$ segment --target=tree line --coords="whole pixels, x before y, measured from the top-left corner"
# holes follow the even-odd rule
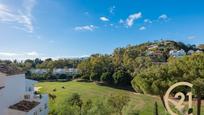
[[[82,59],[61,59],[57,60],[47,59],[43,61],[39,59],[31,60],[26,60],[23,62],[16,62],[18,61],[10,62],[5,62],[11,64],[15,64],[23,70],[26,71],[32,68],[50,69],[59,68],[66,68],[64,67],[73,68],[79,68],[80,74],[76,77],[78,78],[90,81],[102,82],[102,83],[110,85],[115,85],[124,87],[128,86],[132,86],[136,92],[147,94],[159,95],[163,103],[163,97],[167,89],[173,84],[180,81],[186,81],[192,83],[194,86],[194,94],[198,100],[197,104],[198,108],[197,113],[199,114],[201,106],[201,100],[204,95],[204,54],[202,52],[175,58],[170,56],[169,53],[170,50],[177,50],[184,49],[185,51],[201,49],[202,51],[204,48],[202,44],[198,48],[194,45],[187,45],[181,42],[169,41],[168,39],[167,41],[163,41],[147,42],[142,44],[124,47],[115,49],[112,54],[94,54],[89,57]],[[156,55],[147,55],[151,51]],[[153,48],[152,46],[158,46]],[[184,92],[188,91],[182,90]],[[53,78],[49,77],[51,79]]]

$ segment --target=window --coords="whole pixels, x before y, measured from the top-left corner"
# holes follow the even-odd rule
[[[42,108],[40,106],[39,111],[40,112],[42,112]]]
[[[36,110],[33,115],[38,115]]]
[[[24,99],[30,99],[30,95],[24,95]]]
[[[48,108],[47,104],[48,103],[44,104],[44,109],[47,109]]]
[[[28,91],[31,92],[32,90],[31,86],[30,88],[29,86]]]

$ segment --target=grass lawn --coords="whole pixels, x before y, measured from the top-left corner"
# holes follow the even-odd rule
[[[35,86],[42,87],[40,90],[41,93],[51,93],[56,95],[57,97],[55,103],[49,101],[49,109],[51,110],[56,107],[56,106],[64,101],[65,98],[73,93],[79,93],[81,96],[83,100],[91,99],[95,100],[98,99],[102,99],[102,100],[106,97],[111,95],[112,94],[122,94],[127,95],[129,96],[131,100],[128,105],[125,109],[130,110],[138,110],[140,114],[141,115],[153,115],[154,108],[154,104],[156,101],[158,102],[159,112],[160,115],[166,115],[166,113],[159,98],[154,96],[138,94],[135,93],[130,91],[112,88],[111,87],[103,86],[96,85],[96,83],[90,82],[80,82],[72,81],[68,82],[40,82]],[[55,93],[54,91],[53,93],[53,89],[56,89]],[[65,89],[62,88],[64,85]]]

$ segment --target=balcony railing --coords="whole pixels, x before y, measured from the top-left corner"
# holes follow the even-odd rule
[[[46,101],[47,100],[48,102],[48,95],[46,94],[37,94],[39,95],[34,95],[33,99],[36,101],[41,102],[42,101]]]

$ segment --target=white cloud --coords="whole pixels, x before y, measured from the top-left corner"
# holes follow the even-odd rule
[[[29,56],[38,56],[39,54],[37,52],[33,51],[34,52],[31,52],[25,53]]]
[[[108,18],[103,16],[104,17],[100,17],[100,20],[103,21],[109,21],[109,19]]]
[[[116,8],[113,4],[113,6],[109,8],[109,12],[112,14],[114,14],[115,8]]]
[[[2,22],[6,21],[5,22],[7,21],[11,21],[16,20],[16,16],[12,14],[10,10],[6,5],[0,4],[0,21]]]
[[[190,40],[197,38],[196,37],[195,35],[191,35],[186,38]]]
[[[140,12],[138,13],[137,13],[129,15],[129,16],[126,20],[126,24],[129,28],[130,27],[134,24],[134,21],[141,18],[142,17],[142,13]]]
[[[74,28],[74,30],[79,31],[92,31],[96,29],[97,27],[98,26],[91,25],[88,25],[84,26],[78,26]]]
[[[20,27],[15,26],[17,25],[13,26],[17,28],[16,29],[26,30],[28,32],[32,33],[34,29],[32,19],[33,18],[32,14],[32,10],[36,3],[36,1],[34,0],[23,0],[23,3],[22,4],[23,8],[18,8],[14,9],[13,7],[9,7],[8,5],[2,4],[0,2],[0,22],[4,23],[6,22],[7,24],[7,22],[11,23],[15,24],[13,23],[19,24],[22,26]]]
[[[164,20],[168,19],[168,16],[165,14],[163,14],[159,16],[159,19]]]
[[[8,60],[15,60],[13,59],[21,60],[30,59],[34,59],[40,57],[40,54],[39,53],[35,51],[27,52],[9,52],[5,51],[7,52],[0,52],[0,59],[6,60],[10,59]]]
[[[143,31],[141,30],[146,30],[146,27],[145,26],[141,26],[139,29],[139,30]]]
[[[145,19],[144,22],[147,23],[151,24],[153,22],[149,19]]]
[[[0,56],[15,56],[19,54],[8,52],[0,52]]]
[[[39,58],[44,60],[48,58],[52,58],[54,60],[66,58],[85,58],[91,56],[89,55],[72,56],[53,56],[55,57],[51,56],[47,56],[42,54],[39,54],[39,53],[35,51],[27,52],[13,52],[3,51],[5,52],[0,52],[0,59],[3,60],[20,60],[18,61],[22,60],[31,59]]]
[[[52,58],[54,60],[63,59],[67,58],[74,59],[82,58],[86,58],[91,56],[91,53],[90,55],[86,55],[76,56],[48,56],[40,58],[43,60],[50,58]]]
[[[26,14],[30,17],[32,17],[32,11],[34,7],[36,4],[36,0],[24,0],[23,5],[25,9],[25,14]]]
[[[119,22],[121,24],[125,23],[124,22],[124,20],[120,19]]]

